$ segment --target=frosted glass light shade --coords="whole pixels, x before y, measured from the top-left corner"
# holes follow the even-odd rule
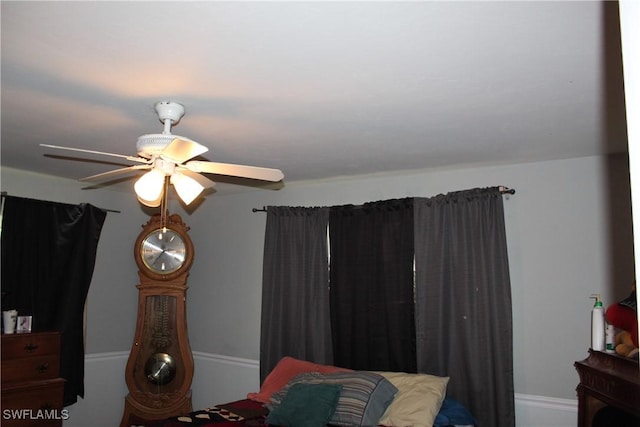
[[[173,174],[171,178],[171,182],[174,186],[178,195],[185,204],[188,205],[194,201],[201,193],[204,189],[204,186],[202,185],[194,179],[181,173],[178,172]]]
[[[153,169],[145,174],[135,182],[134,187],[139,201],[146,206],[155,207],[160,206],[163,194],[164,180],[164,174],[160,171]]]

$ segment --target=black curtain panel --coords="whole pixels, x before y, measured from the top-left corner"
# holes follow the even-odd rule
[[[357,206],[352,205],[331,207],[329,220],[330,250],[331,319],[334,357],[335,364],[353,369],[416,372],[416,356],[413,288],[413,199],[408,198],[369,203]]]
[[[329,292],[327,230],[329,212],[327,208],[268,207],[264,249],[260,357],[260,383],[283,356],[288,356],[323,364],[332,363],[331,333],[329,311]]]
[[[98,242],[106,215],[105,211],[88,204],[74,205],[7,196],[4,202],[1,237],[2,287],[2,309],[17,309],[19,315],[33,315],[32,331],[61,331],[61,377],[65,378],[64,406],[75,403],[78,396],[84,397],[84,357],[83,310],[94,268]]]
[[[418,346],[418,372],[450,376],[447,393],[469,407],[481,426],[510,427],[515,425],[513,373],[513,345],[511,295],[502,194],[497,187],[456,192],[429,198],[415,198],[416,323]]]

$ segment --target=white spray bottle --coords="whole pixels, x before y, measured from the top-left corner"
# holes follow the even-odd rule
[[[605,327],[604,312],[600,294],[592,294],[590,298],[595,298],[595,303],[592,312],[592,319],[591,332],[592,336],[591,349],[597,351],[605,351]]]

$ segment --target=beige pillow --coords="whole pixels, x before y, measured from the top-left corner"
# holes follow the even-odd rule
[[[390,372],[376,372],[384,377],[398,389],[396,396],[379,421],[378,425],[402,427],[410,426],[415,427],[427,426],[431,427],[446,395],[446,390],[450,377],[442,377],[425,374],[414,374]]]

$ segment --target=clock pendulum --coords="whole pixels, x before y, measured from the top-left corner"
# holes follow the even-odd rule
[[[125,370],[125,378],[129,393],[125,399],[125,408],[120,427],[126,427],[145,421],[161,419],[192,411],[191,388],[194,365],[188,337],[186,318],[186,303],[187,277],[194,258],[194,246],[187,233],[189,228],[177,214],[169,215],[165,213],[153,217],[145,224],[135,243],[134,257],[139,270],[138,317],[134,341]]]

